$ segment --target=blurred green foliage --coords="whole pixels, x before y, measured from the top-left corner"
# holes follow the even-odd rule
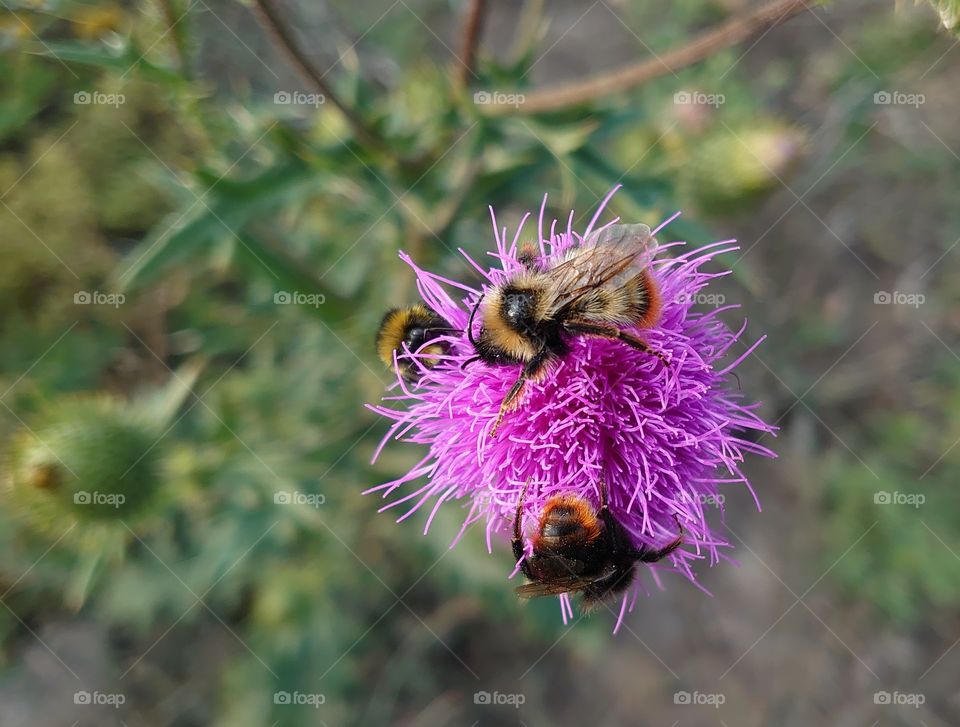
[[[956,490],[956,470],[947,459],[960,436],[960,386],[956,377],[938,381],[936,387],[919,388],[926,414],[906,413],[885,416],[869,424],[864,435],[869,444],[862,452],[868,463],[835,459],[826,470],[829,474],[826,536],[830,553],[842,553],[850,548],[848,555],[836,563],[834,576],[839,578],[849,595],[875,604],[900,622],[912,625],[922,622],[938,609],[954,607],[960,600],[960,580],[956,579],[960,544],[954,524],[960,502]],[[863,533],[862,539],[852,548],[851,534]]]
[[[956,31],[960,28],[960,2],[957,0],[931,0],[931,3],[939,15],[942,24],[945,29]]]

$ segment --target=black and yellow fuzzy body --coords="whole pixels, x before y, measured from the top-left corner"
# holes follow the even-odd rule
[[[524,268],[489,291],[476,304],[467,333],[476,350],[476,359],[488,365],[523,365],[518,380],[505,397],[490,433],[494,434],[505,413],[516,405],[526,380],[539,380],[544,376],[551,362],[567,353],[571,338],[586,336],[614,339],[656,356],[666,364],[664,357],[627,329],[647,329],[658,323],[662,308],[662,299],[654,278],[643,257],[652,239],[650,228],[645,225],[619,225],[606,228],[570,250],[558,261],[546,262],[533,248],[524,247],[517,258]],[[478,311],[481,315],[481,330],[474,336],[472,321]]]
[[[515,589],[518,595],[525,598],[574,593],[581,593],[580,609],[587,612],[625,592],[634,580],[637,562],[655,562],[669,555],[683,543],[683,528],[677,520],[680,533],[675,540],[660,549],[634,548],[628,533],[609,511],[605,484],[601,480],[599,511],[582,497],[570,495],[554,496],[547,501],[540,515],[536,533],[531,539],[532,555],[526,557],[521,520],[526,487],[520,497],[514,522],[513,552],[522,572],[530,582]]]
[[[384,315],[378,330],[375,343],[378,356],[388,368],[393,369],[394,364],[406,381],[416,381],[422,372],[422,367],[430,368],[439,363],[441,356],[447,353],[448,348],[446,342],[437,339],[452,330],[447,322],[424,305],[419,303],[405,308],[393,308]],[[416,361],[407,355],[407,351],[418,356]]]

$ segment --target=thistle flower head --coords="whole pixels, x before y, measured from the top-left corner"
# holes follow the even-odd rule
[[[527,215],[511,238],[494,221],[495,263],[487,269],[460,251],[482,278],[480,289],[424,271],[404,253],[400,257],[413,269],[424,303],[462,333],[444,337],[449,345],[441,363],[419,364],[417,352],[405,350],[398,358],[407,357],[420,376],[413,385],[399,378],[381,404],[370,408],[394,422],[380,446],[393,439],[427,446],[423,458],[404,476],[370,489],[389,501],[383,509],[398,509],[400,522],[422,508],[430,509],[424,532],[446,501],[460,501],[467,514],[457,539],[474,523],[484,523],[489,550],[497,533],[509,537],[521,491],[529,481],[522,515],[528,533],[552,496],[575,495],[598,505],[600,478],[607,484],[610,511],[637,546],[660,547],[676,538],[678,519],[685,531],[684,546],[647,572],[659,584],[656,568],[671,568],[697,583],[693,567],[698,560],[720,561],[731,545],[708,522],[708,512],[723,503],[720,486],[738,484],[751,489],[740,467],[745,452],[773,456],[770,451],[747,438],[745,431],[772,431],[731,386],[731,370],[754,349],[739,342],[747,324],[733,331],[719,317],[734,305],[703,310],[698,303],[712,280],[728,273],[718,269],[714,257],[736,249],[732,240],[684,251],[680,242],[661,245],[649,265],[664,306],[655,326],[635,332],[670,362],[667,367],[656,357],[615,340],[576,336],[541,381],[527,383],[520,405],[506,415],[494,438],[489,436],[503,398],[517,379],[520,366],[463,365],[476,354],[466,334],[471,311],[483,294],[523,268],[518,253]],[[572,228],[573,212],[560,232],[555,221],[545,226],[543,205],[534,232],[546,268],[596,229],[610,192],[581,236]],[[645,578],[643,574],[619,605],[618,627],[626,610],[632,609]],[[564,620],[570,609],[565,596],[561,597]]]

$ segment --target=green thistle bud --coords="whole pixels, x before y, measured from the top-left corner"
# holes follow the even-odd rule
[[[802,151],[805,139],[802,131],[773,123],[739,129],[731,133],[724,129],[707,139],[697,147],[690,162],[685,168],[682,183],[701,208],[709,211],[722,212],[735,211],[738,207],[755,202],[757,196],[776,187]]]
[[[16,434],[9,446],[6,489],[8,497],[31,523],[42,529],[62,532],[72,523],[91,523],[134,519],[154,497],[162,482],[162,445],[157,443],[163,431],[137,408],[111,397],[86,395],[62,399],[46,408],[31,425]]]
[[[48,404],[11,439],[3,456],[5,476],[0,489],[8,504],[33,529],[58,538],[78,524],[72,540],[79,535],[86,544],[103,544],[102,534],[111,542],[128,537],[127,526],[148,513],[166,479],[164,436],[197,377],[203,363],[188,364],[163,387],[148,391],[130,401],[103,394],[86,394],[63,397]]]

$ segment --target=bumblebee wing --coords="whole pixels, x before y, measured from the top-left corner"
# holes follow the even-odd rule
[[[557,307],[576,299],[593,289],[606,286],[615,287],[633,276],[641,265],[641,259],[647,250],[652,237],[650,228],[643,224],[628,225],[613,225],[588,236],[581,245],[571,250],[567,258],[551,269],[550,274],[559,292],[556,301]]]
[[[611,225],[590,234],[583,241],[580,247],[632,248],[645,248],[652,236],[652,232],[649,226],[641,223],[625,225]]]
[[[533,598],[579,591],[590,582],[579,578],[568,578],[570,579],[555,580],[548,583],[542,582],[538,582],[528,583],[520,586],[515,589],[516,594],[522,598]]]
[[[579,591],[593,583],[608,577],[614,573],[614,567],[608,567],[599,574],[588,577],[573,575],[566,577],[552,579],[548,581],[531,582],[520,586],[515,589],[516,594],[522,598],[533,598]]]

